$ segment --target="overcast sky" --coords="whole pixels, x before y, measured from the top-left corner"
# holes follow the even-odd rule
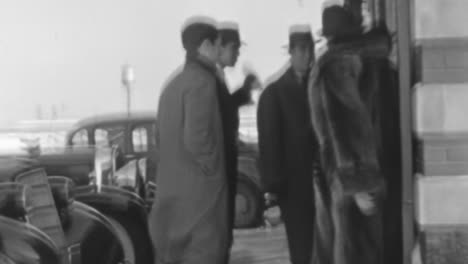
[[[198,14],[209,15],[219,19],[235,20],[240,23],[242,37],[248,44],[243,50],[237,69],[228,76],[232,85],[239,84],[243,62],[249,62],[263,80],[280,68],[287,61],[287,52],[281,46],[287,43],[287,29],[291,23],[311,23],[314,30],[318,29],[320,18],[320,0],[303,0],[302,8],[299,0],[108,0],[15,0],[11,1],[0,1],[0,74],[1,80],[0,113],[0,124],[8,121],[35,118],[36,107],[41,104],[44,117],[50,116],[52,104],[56,106],[61,118],[80,118],[91,114],[125,110],[125,94],[120,82],[120,66],[126,62],[134,66],[136,77],[133,94],[133,109],[156,109],[160,87],[169,74],[183,62],[183,53],[180,42],[180,26],[188,16]]]

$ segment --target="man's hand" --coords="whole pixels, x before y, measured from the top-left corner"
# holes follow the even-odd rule
[[[376,203],[374,197],[368,193],[358,193],[354,195],[354,198],[357,205],[363,214],[369,216],[375,213],[377,209],[376,207]]]
[[[237,98],[236,103],[237,107],[240,107],[246,105],[252,104],[255,102],[253,96],[253,91],[257,89],[261,90],[261,85],[258,79],[255,74],[251,73],[248,73],[246,77],[243,84],[240,88],[240,89],[235,92],[236,96],[234,97]]]
[[[276,194],[272,193],[265,193],[264,197],[265,199],[266,206],[269,207],[276,205],[278,201],[278,196]]]
[[[249,92],[254,89],[258,87],[260,87],[259,81],[257,77],[254,74],[250,73],[246,76],[246,77],[242,86],[242,88],[248,90]]]

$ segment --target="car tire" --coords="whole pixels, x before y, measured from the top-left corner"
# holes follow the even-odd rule
[[[124,227],[117,221],[111,217],[109,216],[108,215],[108,219],[117,233],[122,246],[124,252],[123,253],[124,258],[125,258],[122,263],[136,263],[136,259],[134,246],[131,238]]]
[[[258,226],[262,221],[264,207],[262,201],[262,196],[261,192],[254,184],[249,182],[245,180],[240,180],[237,184],[237,191],[235,201],[235,220],[234,224],[235,228],[246,228]]]
[[[146,264],[153,263],[153,251],[151,241],[149,237],[148,231],[146,223],[141,223],[135,222],[135,217],[131,215],[113,214],[107,214],[107,216],[118,222],[126,232],[130,239],[130,243],[133,247],[135,259],[132,263],[137,264]]]

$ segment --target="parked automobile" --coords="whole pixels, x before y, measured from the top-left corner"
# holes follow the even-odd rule
[[[134,212],[145,210],[143,206],[138,207],[134,193],[118,188],[106,187],[96,192],[90,185],[78,186],[68,177],[47,175],[40,162],[26,158],[0,157],[0,257],[12,263],[69,264],[96,263],[118,264],[123,263],[146,264],[153,263],[153,255],[146,228],[146,223],[142,223],[141,219],[147,220],[145,216],[138,217]],[[121,215],[133,216],[132,221],[121,217]],[[99,205],[107,209],[103,212],[96,210]]]
[[[116,168],[120,169],[125,166],[130,166],[132,171],[137,171],[137,168],[143,168],[139,172],[147,186],[139,188],[141,193],[149,189],[154,190],[154,185],[157,176],[156,169],[157,164],[155,152],[156,146],[155,133],[157,124],[155,112],[137,112],[130,115],[123,113],[101,115],[88,118],[78,121],[68,133],[66,137],[66,143],[69,148],[81,148],[89,146],[96,147],[114,147],[120,153],[115,157]],[[255,143],[247,143],[239,139],[238,190],[236,198],[236,227],[249,227],[257,225],[262,222],[262,218],[265,207],[263,196],[263,188],[260,182],[257,164],[258,152]],[[69,173],[74,173],[83,167],[76,167]],[[145,194],[149,198],[153,194]]]

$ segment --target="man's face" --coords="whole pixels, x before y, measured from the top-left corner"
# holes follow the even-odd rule
[[[295,71],[302,72],[307,71],[310,66],[310,65],[314,59],[314,47],[310,43],[304,42],[300,42],[291,47],[290,51],[291,59],[291,64]]]
[[[240,52],[240,44],[239,44],[235,42],[229,42],[224,45],[221,45],[220,49],[219,50],[219,56],[218,61],[220,65],[226,67],[226,66],[230,67],[234,67],[238,59]]]

